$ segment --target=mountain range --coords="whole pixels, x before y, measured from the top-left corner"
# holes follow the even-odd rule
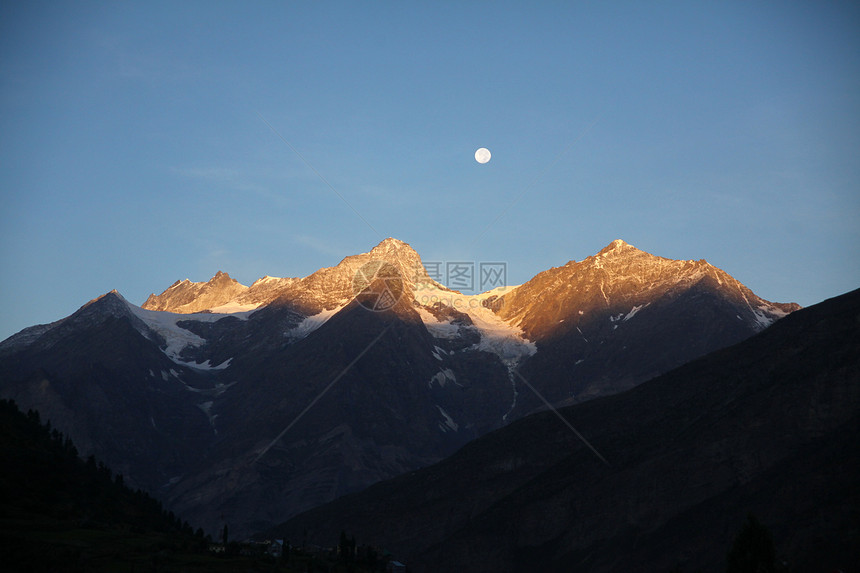
[[[0,343],[0,395],[39,412],[72,438],[82,452],[104,460],[132,484],[154,494],[185,518],[213,533],[227,521],[237,536],[257,531],[367,486],[438,462],[472,441],[547,406],[579,403],[624,391],[707,353],[735,344],[761,331],[800,307],[765,301],[722,270],[702,261],[678,261],[652,256],[618,239],[593,256],[544,271],[519,287],[502,287],[477,295],[465,295],[435,282],[409,244],[388,238],[368,252],[352,256],[303,278],[262,278],[248,287],[220,272],[208,282],[179,281],[138,307],[113,291],[91,301],[70,316],[50,324],[27,328]]]

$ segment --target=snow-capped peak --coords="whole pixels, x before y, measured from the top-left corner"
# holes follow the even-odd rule
[[[627,252],[640,251],[635,247],[620,239],[616,239],[597,253],[596,257],[602,257],[621,254]]]
[[[397,239],[390,237],[385,239],[372,249],[369,254],[378,254],[395,252],[403,249],[407,249],[414,253],[414,249],[407,243]]]
[[[284,279],[278,277],[274,277],[267,275],[258,279],[252,283],[251,287],[259,286],[265,284],[280,281]]]

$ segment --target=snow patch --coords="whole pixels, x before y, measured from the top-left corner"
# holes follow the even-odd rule
[[[437,405],[437,407],[444,418],[444,422],[440,422],[439,425],[440,430],[444,433],[451,431],[458,431],[459,426],[447,413],[442,407]]]
[[[502,422],[506,423],[509,415],[513,412],[517,405],[518,393],[517,387],[516,380],[514,376],[514,371],[513,367],[509,365],[508,368],[508,376],[511,383],[512,391],[512,402],[508,410],[502,417]]]
[[[231,316],[244,320],[254,311],[223,313],[201,313],[183,314],[149,310],[141,308],[126,301],[128,307],[132,313],[140,319],[150,328],[162,336],[168,345],[162,350],[169,358],[178,364],[185,364],[178,358],[182,351],[189,346],[198,347],[206,343],[205,339],[178,325],[179,321],[215,322],[223,318]]]
[[[490,297],[508,293],[518,287],[501,287],[476,295],[464,295],[456,291],[443,290],[433,285],[424,285],[415,292],[415,299],[420,305],[416,309],[429,332],[436,338],[456,338],[461,326],[450,321],[440,321],[424,307],[437,303],[441,303],[467,315],[471,319],[473,326],[481,336],[481,341],[470,348],[497,354],[505,364],[515,364],[525,357],[534,354],[537,349],[534,343],[524,337],[521,329],[504,321],[490,309],[483,306],[484,301]]]
[[[319,328],[333,316],[343,308],[346,304],[342,304],[329,310],[324,310],[317,314],[307,317],[294,328],[286,332],[286,336],[294,340],[304,338]]]
[[[278,277],[273,277],[267,275],[254,281],[251,286],[257,286],[268,283],[277,282],[283,281],[285,279]]]
[[[430,353],[438,360],[441,361],[443,360],[442,355],[444,355],[448,353],[443,349],[438,346],[434,346],[434,350]]]
[[[762,306],[760,308],[775,316],[776,319],[780,319],[790,314],[790,311],[786,311],[774,306]]]
[[[175,476],[169,479],[169,481],[162,487],[168,487],[174,485],[179,482],[182,478],[184,476],[180,475],[179,476]]]
[[[639,305],[634,306],[628,313],[620,313],[609,317],[610,322],[614,323],[617,322],[625,322],[629,320],[635,316],[640,310],[648,306],[650,303]],[[617,324],[616,326],[613,328],[617,328]]]
[[[770,326],[774,323],[776,319],[772,317],[768,316],[764,313],[764,307],[758,307],[758,309],[754,309],[752,310],[756,323],[756,330],[763,330]]]
[[[438,372],[432,377],[428,383],[428,387],[432,389],[434,382],[440,386],[440,387],[444,387],[449,380],[456,383],[456,377],[451,369],[446,368]]]
[[[634,306],[629,313],[628,313],[623,317],[622,322],[625,322],[629,320],[638,313],[641,309],[646,307],[649,303],[645,303],[647,304]]]
[[[183,362],[178,360],[174,360],[177,364],[188,367],[200,370],[212,371],[213,370],[222,370],[227,368],[230,364],[233,358],[232,357],[217,365],[211,365],[208,359],[202,363],[188,362]]]
[[[262,303],[257,303],[243,304],[233,301],[211,308],[211,313],[232,315],[242,320],[247,320],[248,316],[262,305]]]
[[[431,313],[422,307],[417,307],[416,310],[429,333],[435,338],[448,339],[455,338],[458,334],[460,326],[450,321],[440,321]],[[438,351],[440,347],[435,347]]]
[[[211,412],[211,408],[214,402],[212,401],[207,401],[197,405],[204,413],[207,417],[212,428],[214,433],[217,434],[217,430],[214,423],[215,418],[217,415],[213,416]]]

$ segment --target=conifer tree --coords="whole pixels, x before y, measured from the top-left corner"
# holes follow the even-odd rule
[[[773,573],[775,569],[775,552],[772,537],[767,528],[759,522],[755,516],[749,514],[744,525],[738,534],[727,556],[727,573]]]

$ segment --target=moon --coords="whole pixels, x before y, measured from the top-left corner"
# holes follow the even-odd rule
[[[475,155],[475,159],[479,164],[484,164],[490,161],[491,155],[490,151],[486,148],[483,147],[476,150]]]

